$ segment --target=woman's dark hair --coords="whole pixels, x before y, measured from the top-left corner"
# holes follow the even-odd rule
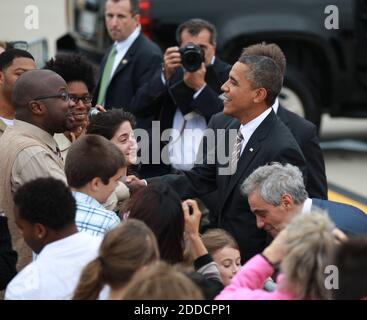
[[[88,89],[89,93],[92,93],[95,87],[95,71],[93,66],[87,59],[87,58],[81,55],[73,53],[60,53],[55,56],[55,58],[52,58],[48,61],[46,63],[43,69],[47,69],[55,72],[61,76],[65,81],[67,83],[74,81],[79,81],[84,82]]]
[[[159,183],[152,183],[136,192],[129,201],[127,208],[130,218],[138,219],[143,221],[151,228],[157,239],[160,251],[161,259],[171,264],[182,262],[183,258],[184,243],[183,239],[184,229],[184,218],[181,204],[181,200],[177,193],[170,188],[167,184]]]
[[[97,114],[91,118],[88,126],[86,132],[88,134],[95,134],[100,135],[104,137],[109,140],[111,140],[119,128],[121,124],[127,121],[131,124],[132,128],[134,129],[136,123],[135,118],[130,112],[123,111],[123,109],[113,109],[105,112],[101,112]]]

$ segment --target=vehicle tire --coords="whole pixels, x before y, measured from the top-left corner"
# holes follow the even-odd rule
[[[302,75],[302,73],[295,69],[290,67],[287,71],[284,80],[283,87],[279,96],[279,101],[282,106],[289,110],[294,112],[312,122],[316,125],[318,130],[319,130],[321,123],[321,108],[317,94],[309,82],[307,78]]]

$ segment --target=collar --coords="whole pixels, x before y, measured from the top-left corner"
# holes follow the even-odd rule
[[[15,119],[13,127],[26,135],[34,138],[44,144],[48,146],[52,151],[57,152],[57,147],[58,149],[57,143],[54,139],[49,133],[42,129],[30,123]]]
[[[272,105],[273,111],[274,109],[275,114],[277,114],[279,106],[279,102],[278,98],[276,98],[274,104]]]
[[[309,213],[311,212],[312,204],[312,200],[311,198],[307,198],[303,204],[303,206],[301,212],[302,214]]]
[[[76,200],[78,201],[89,205],[95,207],[105,210],[106,210],[106,208],[94,198],[85,193],[80,192],[76,191],[72,191],[72,193]]]
[[[56,133],[58,134],[54,134],[54,138],[57,143],[59,147],[61,152],[65,151],[71,146],[72,142],[66,137],[64,133]]]
[[[267,108],[266,110],[257,117],[249,122],[240,126],[240,129],[246,143],[247,143],[251,136],[258,127],[271,112],[272,110],[271,108]]]
[[[115,45],[117,52],[120,52],[122,50],[129,48],[138,37],[140,33],[141,29],[141,26],[138,26],[129,36],[129,37],[121,41],[115,41]]]
[[[37,261],[43,256],[47,256],[48,259],[53,256],[57,256],[59,252],[63,252],[71,247],[74,247],[78,240],[82,235],[82,233],[78,232],[64,238],[50,243],[45,246],[41,251],[38,256]]]
[[[0,116],[0,121],[1,121],[7,126],[12,126],[14,122],[14,119],[9,119],[1,117]]]

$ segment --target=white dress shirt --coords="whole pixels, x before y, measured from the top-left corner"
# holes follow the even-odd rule
[[[46,245],[38,256],[37,259],[24,268],[8,285],[5,294],[5,299],[10,300],[62,300],[71,299],[79,280],[82,269],[92,260],[97,257],[98,251],[102,238],[100,237],[95,237],[83,232],[79,232],[70,236]]]
[[[258,127],[265,119],[270,113],[273,110],[270,108],[268,108],[256,118],[245,124],[240,126],[240,129],[243,136],[243,140],[241,146],[241,155],[252,135]]]
[[[207,123],[205,118],[196,112],[192,111],[184,116],[178,107],[174,116],[172,127],[172,141],[169,145],[169,157],[171,165],[176,169],[185,171],[189,170],[193,167],[197,154],[204,132],[207,127]],[[196,99],[205,88],[206,84],[204,84],[198,91],[193,94],[193,99]],[[210,63],[214,65],[215,59],[215,55]],[[165,85],[166,83],[163,74],[162,75],[162,80]]]
[[[302,214],[306,213],[310,213],[312,208],[312,199],[310,198],[308,198],[304,201],[303,206],[301,212]]]
[[[124,40],[118,42],[116,41],[114,45],[117,51],[112,68],[111,74],[111,78],[113,77],[112,76],[115,72],[121,62],[129,49],[134,42],[138,37],[142,28],[139,25],[130,35],[129,37]]]
[[[273,111],[274,109],[274,111],[276,115],[279,107],[279,102],[278,98],[276,98],[274,104],[272,106]]]

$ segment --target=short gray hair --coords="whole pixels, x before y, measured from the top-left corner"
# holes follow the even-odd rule
[[[276,98],[279,94],[281,90],[283,82],[283,76],[279,67],[273,59],[263,56],[251,56],[243,55],[239,58],[238,62],[242,63],[248,66],[249,70],[246,77],[250,82],[253,89],[262,88],[266,89],[267,95],[265,101],[269,107],[274,104]]]
[[[288,164],[282,164],[277,162],[273,162],[268,165],[262,166],[253,171],[243,183],[241,187],[241,192],[246,196],[254,192],[258,192],[258,193],[264,201],[272,205],[276,206],[280,205],[282,195],[288,194],[292,197],[295,204],[300,205],[307,199],[308,195],[303,180],[302,174],[298,167]]]
[[[325,286],[325,276],[324,271],[326,266],[330,264],[336,244],[335,238],[333,234],[333,230],[335,226],[331,221],[326,212],[319,209],[314,209],[309,213],[296,215],[284,229],[285,234],[284,247],[286,254],[281,263],[281,270],[284,274],[284,281],[281,285],[288,291],[293,291],[296,295],[297,299],[330,299],[331,293]]]

